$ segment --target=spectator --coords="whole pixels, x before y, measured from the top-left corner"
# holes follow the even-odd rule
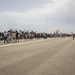
[[[18,43],[19,41],[19,36],[20,38],[18,31],[16,31],[16,43],[18,39]]]
[[[4,44],[7,40],[8,43],[7,37],[7,34],[5,30],[4,33]]]

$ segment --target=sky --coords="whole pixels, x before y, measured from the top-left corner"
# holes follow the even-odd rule
[[[75,0],[0,0],[0,31],[4,31],[10,29],[26,30],[30,30],[28,31],[33,30],[39,32],[46,32],[50,33],[56,31],[57,29],[62,33],[71,33],[71,32],[75,33]]]

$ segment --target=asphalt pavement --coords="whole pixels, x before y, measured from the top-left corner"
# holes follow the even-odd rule
[[[75,40],[72,40],[72,38],[67,38],[67,37],[65,38],[52,38],[37,40],[35,40],[24,42],[4,44],[0,44],[0,75],[75,75]]]

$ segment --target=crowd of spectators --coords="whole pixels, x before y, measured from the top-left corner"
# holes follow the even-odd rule
[[[53,35],[51,32],[50,34],[48,33],[42,32],[44,33],[39,33],[34,31],[30,31],[29,33],[29,31],[25,31],[19,30],[20,31],[16,30],[11,30],[10,28],[10,30],[2,32],[0,32],[0,41],[4,41],[4,43],[17,42],[19,42],[20,39],[25,39],[25,40],[29,39],[30,40],[36,38],[34,39],[44,38],[45,39],[49,37],[51,38],[54,37],[66,37],[66,36],[70,37],[72,35],[68,34],[60,34],[62,33],[58,34],[58,32],[54,32]]]
[[[7,30],[9,31],[0,32],[0,41],[3,41],[4,39],[4,43],[8,42],[7,43],[14,41],[12,42],[19,42],[20,39],[27,39],[25,40],[29,39],[30,40],[36,38],[34,39],[43,38],[47,38],[47,33],[39,33],[32,31],[28,32],[30,31],[24,31],[18,30],[20,31],[16,30]]]

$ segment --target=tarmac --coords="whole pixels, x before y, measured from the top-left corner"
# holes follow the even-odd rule
[[[0,44],[0,75],[75,75],[75,40],[71,39],[73,38],[69,38],[65,37],[67,38],[54,38],[42,39],[27,41],[23,41],[25,40],[18,42],[20,43],[12,43],[4,44],[2,41]]]

